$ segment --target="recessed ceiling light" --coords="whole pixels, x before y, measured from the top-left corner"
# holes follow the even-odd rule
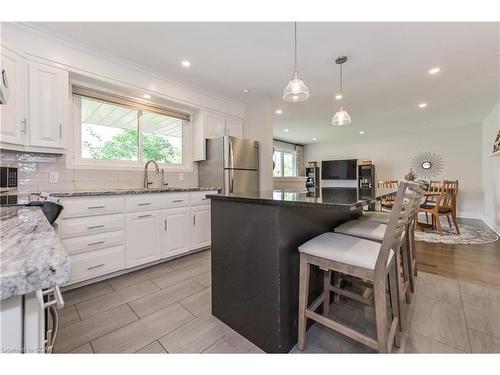
[[[151,96],[148,94],[144,94],[141,96],[145,99],[151,99]]]
[[[293,95],[292,98],[294,100],[298,100],[299,98],[299,96],[297,95]]]
[[[358,133],[362,135],[366,133],[364,131],[360,131],[360,132]]]
[[[288,132],[289,130],[288,129],[284,129],[284,132]]]
[[[317,141],[317,138],[313,138],[313,141]]]
[[[436,74],[440,72],[440,68],[439,67],[435,67],[429,70],[429,74]]]
[[[184,67],[190,67],[191,65],[191,63],[189,61],[185,60],[181,62],[181,65]]]
[[[248,93],[251,91],[248,89],[243,89],[242,92],[244,93]]]
[[[277,114],[281,114],[284,112],[280,109],[278,109],[274,112]]]
[[[419,106],[419,108],[423,108],[427,107],[427,103],[421,103],[417,106]]]
[[[342,95],[341,94],[337,94],[339,95],[336,95],[335,99],[338,100],[342,99]]]

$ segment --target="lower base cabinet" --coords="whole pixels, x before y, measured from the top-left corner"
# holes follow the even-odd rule
[[[211,245],[211,210],[210,201],[205,195],[218,193],[216,191],[199,191],[189,193],[176,193],[133,195],[122,197],[90,197],[64,198],[62,202],[65,208],[58,224],[58,231],[64,247],[70,256],[71,277],[68,285],[86,281],[109,274],[188,253]]]
[[[210,246],[211,242],[211,209],[210,205],[202,205],[204,206],[193,207],[190,209],[191,219],[192,220],[191,224],[192,228],[191,233],[191,238],[190,249],[196,249],[204,247]]]
[[[169,209],[164,211],[163,229],[164,232],[162,249],[160,257],[165,258],[184,253],[189,251],[189,239],[188,235],[189,225],[189,208],[179,208],[177,209]]]
[[[126,236],[127,258],[127,268],[155,261],[160,258],[160,235],[162,232],[158,229],[163,227],[161,224],[163,216],[161,211],[149,211],[130,214],[126,214]]]

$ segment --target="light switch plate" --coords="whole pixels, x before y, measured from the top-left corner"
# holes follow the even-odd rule
[[[56,172],[50,172],[49,175],[49,183],[57,183],[58,181],[58,173]]]
[[[184,181],[184,174],[183,173],[179,173],[178,176],[179,181]]]

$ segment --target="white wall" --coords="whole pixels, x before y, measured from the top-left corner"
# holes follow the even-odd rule
[[[484,193],[484,215],[483,220],[493,229],[500,234],[500,155],[491,157],[493,143],[500,128],[500,100],[487,117],[482,121],[482,177]]]
[[[440,155],[444,160],[445,165],[442,174],[433,178],[438,179],[459,179],[459,195],[457,205],[459,216],[481,218],[482,214],[483,200],[481,182],[481,125],[475,124],[461,127],[435,128],[426,132],[402,133],[392,136],[372,137],[368,134],[359,137],[356,142],[344,142],[340,139],[334,143],[321,143],[305,146],[305,162],[335,159],[371,159],[376,166],[376,179],[403,179],[410,169],[409,165],[413,157],[420,152],[434,152]]]
[[[259,158],[259,178],[260,190],[273,190],[273,184],[273,110],[272,103],[268,98],[263,100],[247,104],[245,108],[244,131],[244,138],[255,140],[259,142],[260,153]]]

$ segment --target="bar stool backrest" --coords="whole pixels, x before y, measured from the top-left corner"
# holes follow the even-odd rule
[[[381,246],[375,268],[375,279],[378,275],[382,276],[385,275],[388,261],[391,249],[395,252],[400,245],[405,233],[407,227],[415,216],[418,210],[422,196],[422,190],[419,184],[405,181],[400,183],[396,195],[385,234]]]

